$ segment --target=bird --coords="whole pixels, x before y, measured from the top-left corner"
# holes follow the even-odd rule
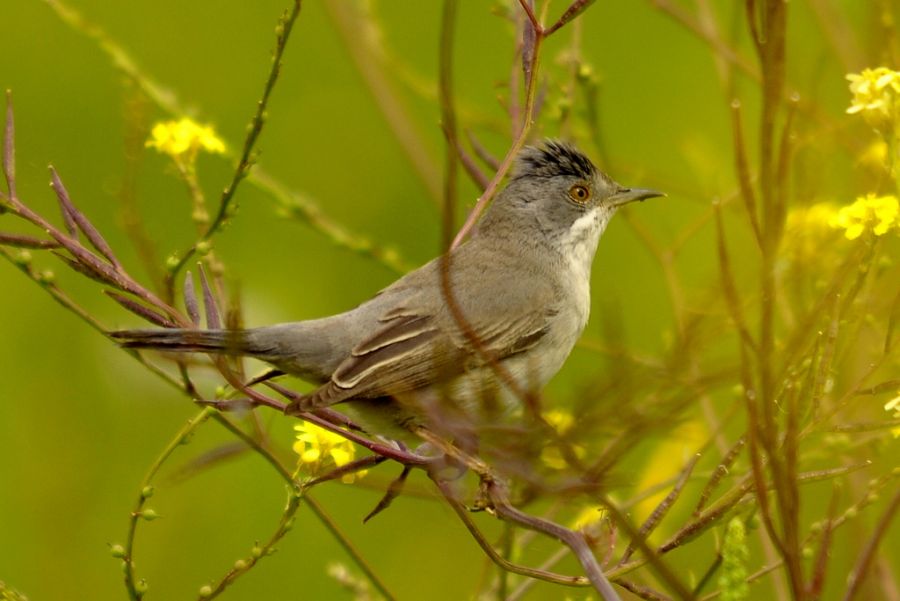
[[[489,422],[523,404],[523,395],[540,389],[560,370],[586,326],[590,312],[591,269],[599,241],[611,218],[623,204],[665,195],[655,190],[620,186],[570,143],[549,139],[537,145],[524,147],[516,156],[506,185],[496,196],[468,240],[405,275],[353,309],[327,317],[245,329],[149,329],[112,332],[123,347],[248,356],[267,362],[282,372],[312,382],[317,388],[288,405],[287,414],[339,405],[364,431],[388,439],[408,442],[419,427],[453,436],[455,425]]]

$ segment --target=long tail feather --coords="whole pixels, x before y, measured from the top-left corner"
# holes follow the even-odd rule
[[[161,329],[152,330],[129,330],[112,332],[110,336],[119,341],[122,346],[128,348],[143,348],[177,352],[215,352],[241,354],[249,352],[243,331],[221,330]]]

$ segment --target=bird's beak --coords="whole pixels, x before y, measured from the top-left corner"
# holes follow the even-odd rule
[[[621,188],[614,194],[607,199],[608,203],[615,207],[624,205],[634,201],[642,201],[649,198],[666,196],[665,193],[650,189],[632,188]]]

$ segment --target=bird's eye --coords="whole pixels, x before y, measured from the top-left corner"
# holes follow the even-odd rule
[[[569,196],[575,201],[579,203],[584,203],[588,201],[591,197],[591,193],[589,188],[585,186],[580,184],[576,184],[571,187],[568,192]]]

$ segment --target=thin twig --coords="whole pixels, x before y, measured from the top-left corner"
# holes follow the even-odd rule
[[[16,189],[15,143],[15,131],[14,114],[11,90],[6,89],[6,106],[3,145],[3,170],[7,186],[7,192],[10,199],[17,198]],[[2,206],[0,206],[0,212],[2,212]]]
[[[351,232],[324,214],[319,203],[308,196],[291,190],[257,165],[245,175],[247,183],[266,193],[275,203],[283,216],[300,221],[319,233],[336,246],[347,249],[379,263],[396,273],[404,273],[410,269],[396,250],[381,247],[364,237]],[[138,61],[100,27],[86,19],[82,15],[60,0],[43,0],[62,21],[76,32],[93,40],[114,66],[159,108],[172,115],[180,116],[187,112],[187,108],[177,101],[175,94],[158,83],[139,67]],[[226,157],[233,158],[230,151],[226,150]],[[226,149],[233,147],[226,144]]]
[[[871,536],[865,546],[848,578],[844,601],[850,601],[859,594],[867,571],[877,551],[878,547],[890,528],[890,524],[900,508],[900,488],[898,488],[876,525]]]
[[[60,248],[60,244],[52,240],[39,239],[30,236],[5,233],[0,232],[0,245],[10,247],[32,249],[53,249]]]
[[[457,199],[457,187],[458,157],[461,147],[458,136],[453,84],[453,54],[457,7],[456,0],[444,0],[441,25],[439,64],[439,94],[441,113],[442,129],[447,141],[447,147],[445,151],[445,167],[442,200],[443,213],[442,224],[442,250],[448,249],[451,243]]]
[[[752,186],[752,179],[748,163],[741,116],[741,103],[735,99],[731,103],[732,115],[733,135],[736,167],[741,194],[744,204],[757,244],[762,247],[762,235],[759,222],[756,194]]]
[[[525,109],[518,135],[509,149],[499,168],[467,217],[462,227],[454,238],[451,249],[458,247],[470,232],[489,203],[497,192],[501,183],[512,165],[519,152],[524,145],[531,127],[535,108],[536,82],[539,54],[542,37],[540,30],[538,30],[533,43],[533,52],[531,56],[529,68],[526,70],[529,76],[525,83]],[[539,28],[532,10],[530,16],[530,22]],[[529,5],[526,0],[519,0],[525,6]],[[511,95],[517,91],[511,90]]]
[[[551,35],[584,12],[589,7],[593,4],[595,0],[574,0],[556,22],[544,31],[545,37]]]
[[[661,557],[662,549],[657,550],[650,547],[645,538],[634,526],[625,514],[620,511],[617,505],[607,498],[602,497],[601,502],[617,525],[625,531],[634,545],[641,550],[644,558],[658,577],[674,590],[679,598],[685,600],[693,599],[693,594]],[[620,568],[627,564],[616,566]]]
[[[374,15],[360,15],[361,5],[340,0],[328,0],[324,5],[330,18],[348,51],[358,72],[369,91],[418,178],[432,200],[439,202],[441,196],[439,171],[434,161],[430,158],[427,145],[409,117],[409,112],[398,93],[393,88],[389,77],[390,69],[384,63],[384,53],[379,46],[380,36],[375,32]]]
[[[86,236],[94,248],[98,251],[115,267],[120,266],[111,248],[104,238],[88,219],[72,204],[67,191],[53,166],[50,166],[51,180],[51,186],[56,194],[63,209],[63,215],[67,217],[66,222],[70,235],[74,238],[75,234],[74,229],[75,225]]]
[[[244,141],[242,151],[230,182],[224,190],[219,201],[219,206],[211,223],[202,236],[188,249],[181,254],[178,263],[170,270],[169,279],[173,279],[196,253],[199,245],[208,242],[221,228],[232,213],[232,204],[239,185],[247,176],[254,162],[254,149],[266,121],[268,102],[280,75],[283,55],[295,23],[301,11],[302,0],[294,0],[291,11],[283,15],[276,29],[276,44],[269,73],[262,94],[250,123],[247,135]]]
[[[436,478],[435,483],[451,507],[469,531],[478,544],[491,560],[504,569],[514,573],[541,580],[569,586],[590,586],[590,581],[582,576],[566,576],[543,570],[523,566],[509,561],[502,557],[490,544],[471,519],[467,510],[463,504],[459,502],[448,483]]]
[[[289,500],[289,508],[291,500],[296,499],[302,500],[311,510],[316,517],[345,550],[354,562],[376,588],[386,599],[391,600],[396,598],[389,590],[381,579],[351,542],[349,538],[335,523],[321,505],[311,495],[307,489],[301,494],[292,494]],[[235,425],[232,421],[220,414],[216,414],[214,419],[222,425],[266,460],[278,473],[285,483],[293,488],[297,485],[290,473],[272,453],[269,449]],[[266,548],[271,548],[277,540],[288,531],[282,529],[286,523],[284,516],[288,513],[286,509],[278,530],[271,538]],[[306,488],[312,487],[313,483],[308,483]]]
[[[654,509],[654,510],[641,526],[637,534],[636,539],[632,539],[629,543],[618,565],[626,563],[638,546],[637,540],[646,541],[655,528],[656,528],[674,504],[684,486],[688,481],[693,470],[701,456],[700,453],[696,453],[681,471],[678,479],[672,489],[666,496]]]
[[[194,431],[215,413],[212,408],[204,408],[184,425],[153,462],[144,477],[140,485],[140,491],[129,521],[129,526],[124,547],[125,577],[125,583],[129,598],[135,601],[139,601],[143,595],[139,588],[135,573],[134,548],[139,520],[152,518],[153,514],[149,514],[144,508],[147,501],[153,493],[152,483],[158,471],[169,457],[188,440]]]

